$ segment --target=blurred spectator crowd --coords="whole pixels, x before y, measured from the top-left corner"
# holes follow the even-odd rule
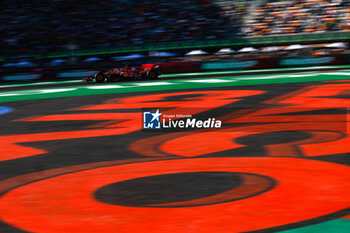
[[[0,5],[0,34],[2,35],[0,43],[2,55],[18,53],[43,53],[55,51],[96,48],[102,48],[173,41],[217,39],[228,36],[229,31],[229,17],[210,1],[206,0],[184,0],[180,1],[166,0],[146,0],[142,1],[130,0],[86,0],[82,1],[60,0],[1,0]]]
[[[0,5],[0,49],[0,56],[24,54],[44,54],[48,52],[106,48],[177,41],[187,41],[210,40],[231,38],[236,35],[243,36],[258,36],[291,33],[299,33],[350,30],[350,0],[288,0],[284,1],[270,0],[238,1],[226,0],[145,0],[141,1],[133,0],[75,0],[1,0]]]
[[[350,0],[332,0],[328,1],[324,0],[288,0],[282,1],[270,0],[259,5],[251,15],[251,19],[246,21],[240,34],[244,36],[257,36],[272,35],[296,33],[325,32],[328,31],[350,31]]]

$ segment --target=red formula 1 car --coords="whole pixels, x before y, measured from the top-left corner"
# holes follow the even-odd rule
[[[115,68],[109,71],[105,72],[99,71],[93,75],[91,75],[83,79],[83,81],[87,82],[91,82],[95,80],[97,82],[113,81],[134,80],[153,80],[158,79],[158,78],[160,74],[160,69],[159,65],[150,64],[146,64],[139,67],[130,67],[126,66],[121,68]]]

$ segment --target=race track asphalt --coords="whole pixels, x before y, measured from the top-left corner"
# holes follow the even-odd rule
[[[197,77],[190,79],[163,79],[150,85],[139,83],[115,83],[93,84],[71,83],[16,86],[2,89],[0,93],[0,220],[0,232],[197,232],[274,232],[287,233],[324,232],[343,233],[350,229],[350,163],[347,109],[350,105],[348,71],[339,71],[338,75],[328,70],[329,74],[312,73],[290,74],[265,74],[234,77],[224,76]],[[142,129],[143,112],[158,110],[163,114],[190,114],[199,119],[214,118],[223,121],[222,128],[190,129],[168,129],[152,130]]]

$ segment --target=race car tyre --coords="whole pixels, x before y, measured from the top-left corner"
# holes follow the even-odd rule
[[[154,70],[150,70],[149,72],[148,70],[147,77],[148,79],[153,80],[158,79],[158,75],[157,74]]]
[[[103,73],[100,72],[96,74],[95,78],[96,82],[104,82],[105,80],[105,75],[104,77]]]

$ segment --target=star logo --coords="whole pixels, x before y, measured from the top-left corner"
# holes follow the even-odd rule
[[[159,110],[159,108],[157,111],[153,112],[143,112],[143,128],[146,129],[160,129],[161,127],[160,118],[161,114]]]
[[[157,119],[159,119],[157,118],[161,116],[161,113],[159,112],[159,108],[155,113],[151,113],[151,114],[153,117],[151,121],[152,122]]]

